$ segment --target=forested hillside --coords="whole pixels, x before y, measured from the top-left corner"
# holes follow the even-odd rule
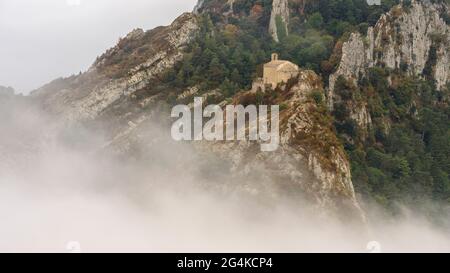
[[[400,69],[392,69],[378,62],[355,82],[339,76],[334,88],[336,99],[329,110],[334,119],[334,129],[344,145],[352,165],[353,182],[358,193],[394,211],[398,202],[416,205],[427,200],[438,200],[450,205],[450,130],[449,85],[438,89],[432,75],[436,58],[436,44],[432,45],[424,72],[416,75],[407,72],[408,64],[401,64]],[[413,2],[405,1],[398,7],[399,1],[383,0],[381,6],[369,6],[365,0],[349,0],[289,1],[290,17],[287,31],[282,27],[277,28],[280,42],[274,41],[267,30],[269,25],[272,7],[272,0],[236,0],[231,7],[223,1],[211,0],[204,2],[200,10],[201,29],[196,39],[187,49],[183,60],[167,73],[165,80],[174,87],[181,88],[197,85],[205,92],[217,88],[221,91],[222,99],[230,97],[240,91],[249,89],[253,79],[261,74],[261,65],[269,59],[270,53],[278,52],[283,59],[291,60],[305,69],[312,69],[321,76],[325,86],[329,85],[329,76],[336,71],[341,60],[342,46],[349,38],[351,33],[367,34],[369,27],[374,27],[383,14],[390,11],[406,14],[411,12]],[[439,18],[449,25],[448,1],[424,1],[426,5],[440,5]],[[370,123],[360,127],[353,111],[354,105],[364,105]],[[436,35],[430,39],[435,43],[447,43],[448,37]]]

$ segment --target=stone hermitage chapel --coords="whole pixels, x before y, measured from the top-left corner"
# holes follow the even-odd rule
[[[299,67],[295,64],[289,61],[283,60],[279,60],[277,53],[273,53],[270,62],[264,64],[263,71],[263,77],[256,79],[253,83],[252,91],[256,92],[259,88],[264,91],[266,86],[270,86],[273,90],[279,84],[284,82],[285,84],[290,79],[297,76],[299,72]]]

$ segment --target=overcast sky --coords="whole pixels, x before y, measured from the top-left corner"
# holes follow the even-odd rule
[[[14,87],[16,91],[26,93],[58,77],[65,76],[84,71],[92,64],[96,57],[109,48],[115,45],[119,38],[124,36],[130,31],[135,28],[151,29],[157,26],[170,24],[175,18],[183,12],[192,10],[197,0],[0,0],[0,85]]]

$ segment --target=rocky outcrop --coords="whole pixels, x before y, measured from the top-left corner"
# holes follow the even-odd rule
[[[283,27],[286,34],[288,34],[288,27],[290,15],[289,6],[288,0],[273,0],[271,16],[269,28],[269,32],[273,39],[278,42],[280,37],[278,37],[279,31],[278,27]]]
[[[170,68],[177,62],[182,59],[184,47],[193,39],[198,28],[197,18],[189,13],[185,13],[175,20],[170,26],[158,28],[146,33],[139,29],[135,30],[122,39],[117,46],[109,50],[97,60],[88,72],[65,79],[60,79],[33,92],[32,97],[40,101],[46,110],[54,114],[60,115],[64,120],[73,121],[91,119],[95,118],[123,97],[131,97],[136,92],[144,88],[154,80],[161,76],[163,72]],[[129,61],[139,60],[138,56],[147,56],[149,57],[130,66]],[[111,75],[120,75],[119,77]]]
[[[333,106],[334,89],[337,78],[342,75],[356,84],[357,80],[366,75],[369,68],[375,66],[384,66],[388,68],[402,70],[411,75],[424,76],[426,70],[431,71],[431,76],[436,82],[438,88],[442,88],[450,79],[450,28],[440,16],[444,12],[448,12],[446,4],[433,4],[428,1],[412,1],[411,6],[401,5],[396,6],[389,12],[383,15],[374,27],[369,27],[366,38],[358,33],[351,34],[348,40],[342,47],[342,57],[337,71],[330,76],[329,89],[329,107]]]
[[[351,81],[355,84],[361,75],[365,75],[368,68],[373,66],[373,61],[370,48],[368,49],[363,39],[359,33],[352,33],[348,41],[343,44],[342,49],[342,55],[341,60],[339,66],[337,70],[334,74],[330,75],[329,82],[329,92],[328,96],[329,100],[328,102],[331,109],[333,107],[334,99],[334,95],[335,85],[338,78],[342,76]]]
[[[349,162],[344,150],[331,128],[331,119],[324,105],[318,103],[313,99],[312,92],[318,92],[324,94],[321,78],[312,71],[301,71],[297,80],[293,86],[282,86],[280,90],[271,92],[282,92],[280,98],[272,103],[286,106],[280,113],[280,146],[275,152],[260,152],[259,143],[243,141],[239,142],[220,142],[199,144],[200,148],[208,152],[212,151],[221,156],[225,161],[230,163],[231,176],[233,181],[239,181],[237,187],[243,191],[256,196],[264,196],[264,200],[283,198],[287,196],[301,196],[300,200],[309,200],[321,212],[325,214],[332,211],[359,219],[359,221],[364,222],[364,216],[356,199],[351,177],[351,170]],[[255,95],[250,91],[236,95],[233,103],[240,104],[245,97]]]
[[[291,88],[293,95],[287,102],[289,106],[285,113],[283,114],[284,118],[281,122],[281,142],[284,147],[290,146],[297,151],[297,154],[302,156],[307,159],[308,170],[312,172],[315,179],[315,183],[312,187],[316,192],[315,194],[321,202],[330,205],[338,200],[345,200],[352,208],[359,208],[355,198],[355,195],[351,178],[350,165],[343,148],[329,125],[330,120],[328,114],[322,106],[317,104],[312,98],[312,92],[323,92],[319,77],[313,71],[300,71],[298,83]]]

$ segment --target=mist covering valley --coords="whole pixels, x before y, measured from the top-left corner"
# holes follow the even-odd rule
[[[354,225],[341,221],[338,216],[320,216],[306,201],[286,199],[273,203],[225,186],[230,183],[224,173],[205,165],[205,154],[199,155],[191,146],[174,142],[167,135],[170,130],[157,124],[149,124],[148,140],[150,144],[142,148],[140,158],[125,158],[102,150],[102,133],[79,127],[67,128],[28,104],[14,106],[9,102],[0,108],[2,118],[0,144],[0,213],[2,221],[0,228],[0,252],[70,252],[66,247],[69,242],[78,242],[84,252],[341,252],[370,252],[366,247],[370,241],[379,241],[383,251],[391,252],[438,251],[450,251],[450,238],[446,227],[433,225],[412,208],[404,208],[404,214],[390,217],[373,206],[367,206],[368,226]]]

